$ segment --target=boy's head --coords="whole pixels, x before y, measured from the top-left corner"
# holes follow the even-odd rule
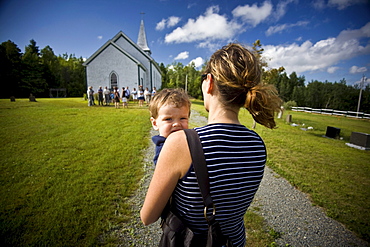
[[[150,114],[151,116],[150,120],[154,129],[159,131],[159,134],[167,138],[171,133],[176,131],[188,128],[188,121],[190,114],[190,109],[191,103],[188,96],[186,92],[182,89],[176,88],[178,89],[164,89],[157,93],[155,95],[150,102],[149,107]]]

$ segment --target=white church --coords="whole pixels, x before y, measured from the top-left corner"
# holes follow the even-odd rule
[[[129,87],[131,91],[135,88],[138,89],[139,85],[143,86],[144,90],[147,86],[150,91],[155,87],[160,90],[162,81],[160,69],[158,65],[151,56],[151,52],[147,44],[147,42],[143,19],[141,22],[137,43],[135,43],[121,31],[110,40],[109,40],[90,57],[83,64],[86,68],[87,87],[92,86],[95,93],[96,93],[99,86],[111,88],[118,87],[120,91],[124,87]]]

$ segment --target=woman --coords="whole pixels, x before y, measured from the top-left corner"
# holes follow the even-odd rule
[[[119,107],[120,101],[120,95],[118,89],[118,87],[115,87],[114,90],[114,98],[115,108],[119,109],[120,105]]]
[[[204,100],[204,106],[209,113],[207,125],[196,129],[201,140],[209,174],[211,195],[216,209],[216,218],[220,224],[223,234],[228,236],[235,246],[244,246],[246,241],[243,217],[255,194],[262,178],[266,159],[266,150],[262,139],[254,132],[241,125],[238,117],[240,108],[245,107],[252,115],[255,121],[269,128],[275,128],[274,115],[280,108],[280,100],[273,86],[261,84],[261,69],[258,59],[250,52],[239,44],[229,44],[213,54],[208,63],[202,78],[202,89]],[[168,137],[159,156],[154,174],[143,206],[141,210],[141,219],[145,225],[151,224],[157,220],[171,195],[177,213],[188,227],[196,234],[203,235],[206,239],[207,223],[203,215],[204,207],[194,171],[184,131],[177,131]]]
[[[144,92],[144,94],[147,107],[148,106],[150,102],[151,96],[151,94],[148,88],[147,86]]]
[[[142,105],[143,107],[144,97],[144,91],[142,86],[139,86],[138,93],[138,98],[140,108]]]

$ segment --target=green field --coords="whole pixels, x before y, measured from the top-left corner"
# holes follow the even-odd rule
[[[17,100],[16,102],[0,101],[0,119],[2,127],[0,131],[1,148],[0,203],[1,207],[0,226],[0,245],[22,246],[29,245],[56,246],[85,246],[96,245],[98,236],[116,227],[131,215],[125,198],[131,196],[142,176],[142,150],[148,145],[150,124],[147,109],[124,110],[111,107],[87,107],[87,103],[81,99],[38,99],[38,102],[28,102],[28,100]]]
[[[143,174],[142,165],[143,151],[149,143],[149,131],[151,127],[147,108],[130,105],[130,109],[116,109],[112,107],[87,107],[87,102],[79,98],[67,99],[38,99],[38,102],[30,102],[26,99],[19,99],[15,102],[0,100],[1,173],[0,178],[0,246],[13,246],[38,245],[45,246],[87,246],[113,243],[117,240],[107,237],[110,230],[116,229],[132,215],[126,200],[135,190]],[[304,131],[285,123],[284,119],[278,119],[278,128],[272,131],[258,125],[256,130],[265,140],[268,151],[268,165],[291,182],[295,186],[310,195],[314,203],[326,209],[328,215],[344,224],[369,242],[370,202],[370,152],[354,149],[346,146],[352,131],[370,133],[370,121],[293,112],[285,112],[293,115],[293,122],[315,128],[310,131]],[[322,137],[325,133],[327,125],[341,128],[342,140],[334,140]],[[249,127],[253,124],[248,112],[243,110],[241,114],[241,122]],[[206,114],[200,101],[194,101],[193,107],[202,113]]]
[[[365,240],[370,241],[370,152],[349,147],[344,143],[348,143],[352,132],[370,133],[370,121],[350,118],[314,114],[290,111],[286,111],[282,119],[276,119],[279,128],[271,130],[257,124],[256,130],[264,139],[268,152],[268,165],[301,191],[308,193],[314,204],[324,208],[328,216],[341,222]],[[326,133],[327,126],[340,128],[340,135],[344,140],[331,139],[323,137]],[[248,127],[252,126],[253,120],[247,110],[241,110],[240,115],[241,122]],[[202,102],[194,102],[192,106],[206,115]],[[300,126],[294,127],[285,122],[287,113],[292,115],[292,122]],[[314,130],[300,130],[311,126]]]

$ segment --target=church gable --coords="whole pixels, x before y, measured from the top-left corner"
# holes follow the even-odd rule
[[[137,60],[118,49],[114,44],[110,44],[110,45],[101,50],[98,55],[93,58],[89,63],[87,69],[87,78],[90,86],[96,88],[100,86],[112,88],[111,81],[111,74],[114,72],[117,78],[117,87],[125,87],[131,84],[137,84],[139,79],[138,76],[138,67],[141,67]],[[145,67],[141,69],[145,71]]]
[[[110,41],[107,42],[97,51],[88,59],[85,61],[84,65],[86,66],[88,65],[97,57],[108,48],[112,46],[120,52],[126,56],[130,59],[137,64],[141,64],[140,63],[134,56],[132,56],[126,51],[121,47],[115,43],[110,40]]]
[[[109,40],[90,57],[85,61],[86,70],[87,86],[92,86],[97,89],[100,86],[111,86],[112,76],[114,80],[119,88],[125,87],[136,88],[141,85],[150,89],[154,87],[159,89],[161,86],[161,73],[158,65],[150,55],[150,49],[146,46],[144,51],[142,47],[135,43],[121,31]],[[139,36],[146,38],[142,33],[144,29],[141,26]],[[140,25],[143,26],[143,21]],[[141,42],[143,41],[141,37]],[[146,39],[144,43],[146,44]]]
[[[121,32],[113,38],[112,41],[113,42],[118,46],[122,48],[122,49],[126,51],[137,59],[142,63],[149,63],[147,62],[153,59],[149,56],[137,45],[125,35]]]

